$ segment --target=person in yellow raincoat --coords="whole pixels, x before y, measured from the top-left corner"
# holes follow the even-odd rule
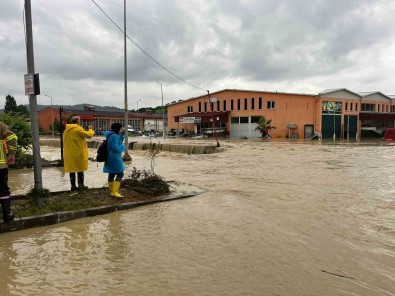
[[[64,172],[70,174],[71,191],[87,189],[88,187],[84,185],[84,173],[88,168],[88,147],[86,141],[87,138],[93,137],[94,133],[91,126],[88,127],[88,131],[84,130],[80,125],[80,117],[76,116],[72,120],[72,124],[67,124],[65,130],[63,134],[64,152]],[[76,172],[78,177],[78,188],[76,185]]]

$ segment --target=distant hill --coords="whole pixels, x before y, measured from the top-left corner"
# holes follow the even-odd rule
[[[123,109],[115,107],[109,106],[101,106],[89,104],[78,104],[76,105],[61,105],[64,109],[75,110],[84,110],[84,106],[91,106],[95,108],[95,111],[124,111]],[[52,106],[50,105],[37,105],[37,110],[40,111],[45,108]],[[51,107],[58,108],[61,106],[59,105],[54,105]],[[30,110],[29,108],[30,108],[29,104],[26,105],[26,107]]]

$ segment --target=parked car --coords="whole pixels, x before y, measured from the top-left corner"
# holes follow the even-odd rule
[[[384,139],[386,140],[390,140],[395,141],[395,128],[387,128],[385,132]]]

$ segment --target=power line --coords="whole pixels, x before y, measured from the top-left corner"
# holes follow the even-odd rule
[[[157,61],[140,46],[134,41],[126,34],[127,38],[136,46],[147,56],[155,63],[163,69],[181,81],[190,85],[195,88],[200,90],[207,91],[207,90],[201,88],[181,78],[165,67],[163,66]],[[111,18],[94,0],[91,0],[100,10],[121,32],[125,34],[125,33]]]

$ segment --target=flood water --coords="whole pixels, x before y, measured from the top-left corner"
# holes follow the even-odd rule
[[[0,295],[368,295],[395,295],[395,146],[352,144],[265,142],[221,142],[224,152],[207,155],[193,155],[162,152],[157,159],[155,171],[166,179],[193,184],[207,190],[203,194],[187,199],[152,205],[106,215],[81,219],[61,224],[15,232],[0,234]],[[62,175],[61,169],[50,168],[43,171],[44,186],[52,191],[69,189],[68,176]],[[32,170],[21,170],[10,174],[10,183],[14,194],[26,192],[33,183]],[[103,186],[107,178],[93,162],[85,176],[88,186]],[[131,151],[132,165],[138,169],[149,168],[151,164],[144,151]],[[41,147],[44,158],[59,158],[57,148]]]

